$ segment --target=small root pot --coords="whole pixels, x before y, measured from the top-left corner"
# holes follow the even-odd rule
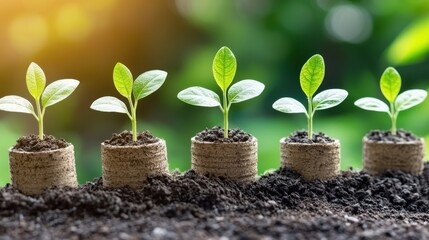
[[[280,140],[281,162],[281,166],[290,168],[296,171],[300,174],[307,180],[325,180],[333,178],[339,175],[340,171],[340,144],[338,139],[331,143],[314,143],[310,144],[304,143],[293,143],[285,142],[285,138]]]
[[[363,137],[363,170],[373,175],[379,175],[389,170],[396,170],[410,173],[420,175],[423,171],[425,152],[425,143],[423,138],[420,138],[419,141],[411,142],[391,143],[371,141],[367,137]]]
[[[209,175],[225,177],[227,179],[242,183],[248,183],[256,180],[257,174],[257,142],[256,138],[252,138],[252,140],[247,142],[221,143],[207,142],[196,141],[195,137],[191,139],[192,169],[199,174],[204,175],[208,174]]]
[[[107,187],[111,187],[115,188],[127,186],[137,189],[147,182],[147,177],[152,175],[167,174],[168,172],[168,168],[166,144],[164,140],[159,140],[158,142],[136,146],[115,146],[102,143],[101,145],[102,157],[102,165],[103,185]]]
[[[48,188],[54,186],[61,187],[65,186],[74,187],[78,186],[76,174],[74,151],[74,147],[70,144],[68,147],[55,150],[36,152],[30,152],[18,151],[11,148],[9,151],[9,157],[10,167],[12,186],[27,195],[35,195],[39,194]]]

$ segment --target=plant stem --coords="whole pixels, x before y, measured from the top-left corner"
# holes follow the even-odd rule
[[[133,140],[135,143],[137,140],[137,121],[136,114],[137,104],[138,102],[136,100],[135,104],[133,104],[131,98],[128,99],[129,101],[131,113],[132,130],[132,134]]]
[[[40,100],[38,99],[36,99],[36,104],[37,112],[39,132],[39,139],[42,140],[44,139],[43,121],[43,114],[40,105]]]
[[[313,114],[312,103],[312,99],[310,98],[308,98],[308,113],[307,111],[308,117],[307,115],[308,121],[308,139],[310,140],[312,139],[313,131],[313,126],[312,122]]]
[[[224,91],[223,94],[223,109],[224,123],[224,138],[228,138],[228,113],[229,109],[226,96],[226,91]]]
[[[391,131],[392,135],[396,135],[397,133],[396,125],[397,113],[395,112],[394,105],[393,103],[390,103],[391,116],[392,126]]]

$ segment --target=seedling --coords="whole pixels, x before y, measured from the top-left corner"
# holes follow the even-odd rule
[[[223,113],[224,123],[224,138],[228,138],[228,115],[232,103],[239,103],[256,97],[260,95],[264,89],[264,84],[254,80],[243,80],[234,84],[229,88],[235,76],[237,65],[235,56],[228,47],[223,47],[218,50],[213,62],[213,74],[217,85],[221,88],[223,100],[221,105],[220,97],[214,92],[208,89],[201,87],[190,87],[179,92],[177,97],[182,101],[191,105],[206,107],[219,107]]]
[[[76,89],[79,84],[79,81],[72,79],[66,79],[54,81],[45,88],[46,82],[46,78],[42,69],[35,63],[31,63],[27,71],[26,78],[26,84],[28,90],[36,102],[36,112],[34,109],[32,104],[26,99],[22,97],[13,95],[4,97],[0,99],[0,110],[12,112],[17,112],[31,114],[35,117],[38,122],[39,130],[39,137],[42,141],[44,138],[44,134],[43,121],[46,108],[63,100],[69,96]]]
[[[418,89],[408,90],[398,95],[401,87],[401,78],[398,72],[392,67],[388,67],[383,73],[380,80],[380,86],[382,93],[389,103],[390,107],[385,103],[378,99],[370,97],[365,97],[358,100],[354,103],[356,106],[366,110],[382,112],[386,112],[390,116],[392,124],[391,132],[395,136],[397,132],[396,123],[399,112],[410,108],[419,104],[424,101],[427,96],[427,91]]]
[[[324,78],[325,70],[324,60],[322,56],[318,54],[316,54],[309,59],[302,67],[300,75],[300,84],[303,91],[307,97],[308,103],[307,109],[298,101],[289,97],[282,98],[273,103],[273,109],[286,113],[303,113],[307,116],[308,124],[308,139],[311,140],[313,133],[313,117],[316,110],[321,110],[331,108],[338,105],[347,97],[348,93],[347,91],[340,89],[331,89],[323,91],[318,94],[313,98],[314,94],[320,86]]]
[[[127,98],[130,109],[128,109],[124,102],[115,97],[109,96],[102,97],[94,101],[90,107],[91,109],[104,112],[112,112],[123,113],[127,115],[131,121],[132,125],[133,141],[137,141],[137,116],[136,116],[138,101],[143,98],[151,94],[160,88],[164,82],[167,76],[167,72],[159,70],[153,70],[145,72],[140,75],[134,80],[131,72],[123,63],[117,63],[114,68],[113,75],[114,86],[121,95]]]

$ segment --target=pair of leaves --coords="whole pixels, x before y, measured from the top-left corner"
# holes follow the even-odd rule
[[[35,63],[31,63],[27,71],[26,79],[26,83],[28,90],[37,102],[41,99],[42,107],[45,108],[53,105],[63,100],[69,96],[76,89],[79,84],[79,81],[72,79],[68,79],[58,80],[50,84],[45,88],[46,82],[46,78],[44,73],[42,69]],[[10,96],[6,96],[0,99],[0,110],[15,112],[26,113],[36,115],[32,104],[26,99],[19,96],[12,95]]]
[[[348,94],[347,91],[340,89],[332,89],[326,90],[321,92],[314,97],[312,101],[313,113],[307,113],[307,111],[303,104],[296,100],[292,98],[287,97],[279,99],[273,104],[273,108],[281,112],[288,113],[305,113],[308,117],[308,114],[313,114],[317,110],[321,110],[331,108],[338,105],[345,100]]]
[[[413,90],[408,90],[402,93],[398,96],[394,102],[394,107],[397,112],[403,111],[415,106],[419,104],[424,101],[427,96],[427,92],[424,90],[415,89]],[[366,97],[360,99],[355,102],[355,105],[363,109],[373,111],[382,112],[387,112],[390,116],[389,106],[381,100],[374,98],[370,97]]]
[[[114,68],[113,75],[113,79],[115,87],[120,94],[130,100],[134,95],[134,99],[137,103],[137,101],[151,94],[157,90],[162,86],[165,81],[167,76],[167,72],[159,70],[153,70],[145,72],[137,77],[134,82],[132,74],[130,71],[125,65],[121,63],[117,63]],[[90,108],[98,111],[107,112],[113,112],[129,114],[128,110],[124,102],[115,97],[110,96],[106,96],[98,99],[93,102]]]
[[[220,97],[214,92],[208,89],[201,87],[191,87],[186,89],[179,92],[178,97],[182,101],[191,105],[206,107],[221,107]],[[265,87],[264,84],[254,80],[242,80],[231,86],[228,92],[228,100],[229,104],[242,102],[258,96],[261,94]]]

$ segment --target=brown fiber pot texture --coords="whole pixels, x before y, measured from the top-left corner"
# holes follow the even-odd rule
[[[199,174],[203,175],[207,174],[217,176],[221,176],[237,182],[246,183],[256,180],[257,174],[257,140],[254,138],[247,142],[221,143],[205,142],[197,141],[194,136],[191,140],[192,169]]]
[[[39,194],[46,189],[53,186],[64,187],[62,186],[76,187],[78,186],[76,174],[74,151],[73,145],[70,144],[68,147],[55,150],[36,152],[30,152],[18,151],[11,148],[9,151],[9,158],[12,186],[23,193],[29,195],[35,195]]]
[[[374,175],[378,175],[390,170],[399,170],[410,173],[417,174],[422,174],[423,170],[423,164],[425,156],[425,143],[423,138],[421,138],[417,141],[413,142],[397,143],[388,143],[371,141],[364,137],[363,140],[363,169],[369,173]]]
[[[164,140],[161,140],[155,143],[147,144],[136,146],[115,146],[102,143],[101,145],[102,157],[102,165],[103,185],[107,187],[115,187],[113,188],[128,186],[132,188],[139,188],[147,181],[147,177],[151,175],[168,174],[168,166],[166,144]]]
[[[307,180],[327,180],[336,177],[340,172],[340,144],[338,139],[331,143],[314,143],[310,144],[304,143],[290,143],[284,142],[285,138],[280,139],[281,162],[281,166],[286,166],[296,171],[300,174]]]

